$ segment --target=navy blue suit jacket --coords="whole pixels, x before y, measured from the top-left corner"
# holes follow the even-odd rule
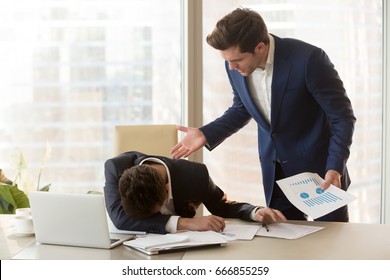
[[[212,150],[228,137],[247,124],[252,117],[258,124],[258,149],[262,170],[263,183],[267,205],[270,203],[275,179],[275,160],[279,161],[286,176],[290,176],[303,172],[316,172],[323,178],[327,170],[332,169],[342,174],[342,189],[346,190],[350,183],[346,163],[350,153],[350,147],[356,119],[349,99],[346,94],[342,81],[327,55],[322,49],[295,39],[282,39],[272,35],[275,40],[275,51],[272,86],[271,109],[271,121],[269,125],[254,103],[250,94],[246,78],[237,71],[229,69],[229,63],[225,62],[226,71],[233,90],[233,103],[223,115],[214,121],[200,128],[207,140],[207,149]]]
[[[196,211],[193,205],[198,205],[203,203],[206,208],[214,215],[227,218],[239,218],[250,221],[250,215],[255,206],[247,203],[243,203],[228,201],[226,195],[220,188],[213,184],[209,184],[209,174],[206,165],[182,159],[174,159],[158,156],[152,156],[137,152],[127,152],[105,161],[105,185],[104,190],[106,206],[109,215],[113,223],[118,229],[127,230],[144,231],[154,233],[165,233],[165,226],[171,215],[166,215],[159,213],[145,219],[135,219],[128,216],[125,212],[121,204],[120,195],[118,190],[120,177],[126,169],[140,164],[140,162],[146,158],[154,157],[163,161],[167,166],[170,172],[173,201],[176,214],[180,216],[189,218],[194,217]]]

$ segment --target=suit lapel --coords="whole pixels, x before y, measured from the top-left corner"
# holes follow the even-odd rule
[[[286,59],[289,55],[289,50],[281,45],[281,39],[273,35],[275,42],[275,49],[274,64],[272,84],[271,88],[272,92],[271,101],[271,127],[274,127],[278,120],[280,109],[282,103],[290,72],[291,66],[290,62]]]
[[[254,120],[262,127],[267,130],[269,130],[269,125],[265,119],[260,112],[253,100],[249,90],[246,77],[242,76],[238,71],[232,71],[230,70],[232,76],[234,81],[236,81],[235,86],[237,87],[237,91],[245,107]]]

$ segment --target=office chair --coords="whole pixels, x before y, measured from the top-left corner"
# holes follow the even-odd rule
[[[160,125],[123,125],[115,126],[114,131],[113,152],[115,156],[128,151],[138,151],[150,155],[157,155],[171,157],[169,152],[178,142],[178,133],[175,124],[162,124]]]

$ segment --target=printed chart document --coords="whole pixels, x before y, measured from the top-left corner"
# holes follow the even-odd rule
[[[287,239],[296,239],[318,231],[323,229],[325,227],[311,226],[304,225],[285,223],[273,223],[273,224],[267,224],[268,230],[264,227],[261,227],[256,234],[256,236],[260,236],[280,238]]]
[[[160,253],[179,249],[196,247],[209,246],[223,246],[227,245],[227,240],[220,234],[216,232],[210,231],[188,231],[172,234],[159,235],[157,234],[148,234],[141,236],[139,236],[135,239],[129,241],[125,241],[123,244],[127,246],[140,251],[146,254],[151,255],[159,254]]]
[[[319,185],[324,181],[318,174],[306,172],[277,181],[278,184],[291,203],[304,213],[315,219],[325,215],[343,206],[356,199],[356,197],[332,185],[326,190],[322,190]]]

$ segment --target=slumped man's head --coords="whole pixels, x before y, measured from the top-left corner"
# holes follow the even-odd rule
[[[128,215],[134,218],[142,219],[147,218],[159,212],[163,204],[167,198],[167,191],[166,184],[161,173],[155,168],[147,164],[141,164],[143,165],[134,166],[124,171],[119,181],[119,191],[123,208]]]

